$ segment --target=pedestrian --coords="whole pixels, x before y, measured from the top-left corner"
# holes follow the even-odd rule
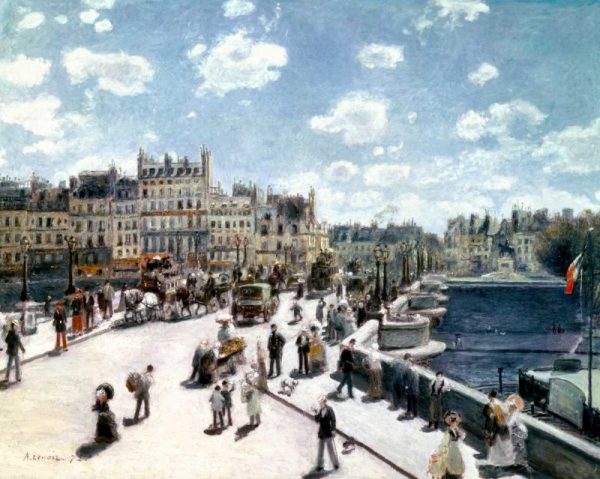
[[[90,292],[89,288],[86,287],[84,297],[84,306],[86,326],[86,331],[91,329],[94,325],[94,307],[95,301],[93,293]]]
[[[117,429],[117,425],[114,413],[110,409],[108,403],[114,396],[114,388],[109,383],[103,383],[96,388],[96,402],[92,407],[92,411],[98,411],[98,416],[96,428],[95,442],[100,443],[111,443],[119,440],[119,435]]]
[[[231,414],[232,404],[232,398],[231,394],[235,389],[234,385],[231,386],[231,389],[229,389],[230,386],[228,381],[224,380],[222,383],[221,395],[223,396],[224,403],[223,401],[224,412],[223,415],[227,412],[228,425],[232,427],[232,418]]]
[[[104,285],[102,289],[104,300],[104,308],[102,312],[104,319],[111,319],[113,315],[113,311],[114,291],[113,287],[111,285],[109,280],[106,280]]]
[[[255,382],[254,373],[250,371],[245,375],[245,379],[241,388],[242,402],[245,402],[247,406],[247,414],[249,417],[251,427],[259,427],[261,420],[260,416],[262,412],[260,401],[260,394],[254,383]]]
[[[106,305],[106,300],[105,302],[103,287],[101,287],[97,290],[96,295],[96,305],[97,303],[99,313],[102,319],[106,319],[104,317],[104,313]]]
[[[465,466],[459,446],[459,441],[464,441],[465,435],[464,431],[459,427],[462,419],[460,414],[454,411],[449,411],[444,414],[444,420],[448,426],[445,432],[441,443],[429,462],[429,474],[435,479],[461,479],[465,471]]]
[[[369,387],[366,396],[370,399],[375,400],[382,399],[384,396],[382,386],[382,378],[383,374],[381,361],[379,353],[379,347],[377,343],[372,343],[371,350],[368,358],[365,358],[364,365],[368,371],[369,381]]]
[[[317,304],[315,317],[316,317],[317,322],[318,320],[321,325],[323,324],[324,313],[324,309],[326,305],[326,304],[322,297],[321,296]]]
[[[405,358],[408,362],[408,367],[405,373],[404,383],[407,400],[406,418],[416,418],[418,414],[419,377],[418,374],[414,367],[414,360],[410,355],[406,355]]]
[[[62,301],[57,300],[55,306],[53,324],[56,333],[56,337],[55,350],[59,351],[61,343],[64,352],[68,351],[66,334],[67,324],[67,320],[65,311],[63,305]]]
[[[273,377],[273,368],[274,364],[276,365],[277,377],[281,375],[281,362],[283,350],[285,343],[285,338],[281,334],[277,332],[277,327],[274,323],[271,326],[271,333],[268,340],[268,346],[270,362],[268,376],[269,378]]]
[[[127,284],[125,282],[122,286],[120,291],[119,302],[116,312],[121,312],[125,311],[126,307],[126,299],[125,301],[126,296],[126,292],[128,288]]]
[[[72,314],[72,327],[71,329],[74,336],[80,336],[83,332],[83,297],[80,289],[77,289],[74,294],[71,304]]]
[[[488,396],[488,403],[484,406],[483,413],[485,420],[485,429],[486,442],[488,449],[487,460],[491,465],[499,467],[507,467],[514,464],[514,452],[509,429],[506,418],[507,413],[502,405],[497,399],[497,392],[493,389]]]
[[[328,371],[327,352],[321,336],[321,330],[315,324],[311,328],[311,334],[309,358],[309,362],[311,370],[317,369],[323,372]]]
[[[221,387],[218,385],[216,385],[212,394],[209,399],[213,416],[212,428],[217,430],[217,415],[218,417],[221,428],[224,428],[223,413],[224,402],[224,398],[221,392]]]
[[[8,359],[5,376],[5,382],[9,383],[10,372],[13,362],[15,366],[16,380],[17,382],[21,382],[21,373],[19,351],[20,349],[24,353],[26,351],[22,343],[17,329],[19,325],[18,321],[13,321],[11,324],[10,329],[5,339],[7,346],[7,351]]]
[[[302,299],[304,295],[304,282],[303,280],[299,280],[297,286],[297,299]]]
[[[304,367],[305,375],[309,374],[308,354],[310,350],[310,339],[307,328],[303,327],[300,333],[297,338],[296,343],[298,354],[299,362],[298,371],[301,375]]]
[[[445,379],[442,371],[437,371],[434,379],[430,385],[430,395],[429,418],[428,428],[437,429],[440,421],[441,421],[444,410],[444,395],[451,390]]]
[[[335,338],[334,321],[335,308],[334,304],[330,304],[326,315],[327,324],[326,326],[327,338],[330,342],[331,341]]]
[[[359,328],[366,322],[367,318],[367,311],[363,302],[361,300],[358,305],[356,312],[356,320],[357,328]]]
[[[341,299],[342,299],[343,295],[343,286],[341,281],[339,281],[337,282],[336,291],[336,297],[338,304]]]
[[[526,441],[528,436],[528,430],[521,418],[520,414],[524,407],[524,401],[518,394],[512,394],[507,398],[508,412],[507,425],[509,429],[514,453],[514,465],[528,472],[530,469],[527,459]]]
[[[346,318],[343,310],[342,306],[338,306],[334,315],[334,341],[340,341],[344,339],[344,335]]]
[[[44,314],[46,317],[50,317],[50,307],[52,299],[50,295],[48,295],[45,300],[44,303]]]
[[[401,360],[397,360],[394,367],[394,371],[392,379],[392,397],[393,405],[396,410],[400,408],[401,402],[404,395],[404,379],[406,372],[406,368],[405,363]]]
[[[258,389],[262,391],[268,391],[267,373],[266,362],[266,352],[259,337],[257,341],[257,368],[258,372],[257,385]]]
[[[353,354],[353,350],[356,342],[353,337],[343,348],[338,363],[338,369],[342,370],[343,376],[342,380],[337,388],[338,395],[340,394],[344,385],[347,385],[348,393],[349,398],[354,398],[352,388],[353,388],[352,375],[355,366],[355,362]]]
[[[327,405],[327,400],[325,396],[320,396],[318,407],[313,407],[315,421],[319,423],[318,437],[319,441],[316,472],[324,471],[324,451],[326,445],[329,457],[335,469],[339,469],[339,462],[334,441],[334,437],[336,428],[336,418],[333,409]]]
[[[200,366],[201,360],[205,353],[208,349],[208,341],[204,338],[200,343],[195,349],[192,362],[192,366],[193,370],[191,375],[188,381],[193,382],[197,374],[199,377]]]
[[[134,419],[136,423],[139,419],[139,415],[142,403],[144,403],[144,410],[145,418],[149,417],[150,413],[149,403],[150,401],[149,390],[154,382],[153,373],[154,369],[152,365],[148,365],[145,372],[141,375],[134,394],[137,401]]]
[[[302,318],[302,310],[303,308],[296,302],[298,301],[294,301],[292,306],[289,310],[293,312],[293,321],[296,322],[300,321]]]

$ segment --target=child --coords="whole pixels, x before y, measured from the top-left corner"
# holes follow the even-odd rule
[[[232,398],[231,393],[235,390],[235,386],[232,385],[232,389],[229,389],[229,383],[226,379],[222,383],[222,387],[221,394],[224,400],[224,408],[227,413],[228,423],[229,426],[232,426],[231,407],[232,409]]]
[[[212,428],[215,429],[217,428],[216,420],[217,422],[217,416],[218,414],[220,424],[222,429],[224,426],[223,416],[224,398],[221,392],[221,386],[217,385],[214,390],[209,400],[210,401],[213,414],[213,423]]]

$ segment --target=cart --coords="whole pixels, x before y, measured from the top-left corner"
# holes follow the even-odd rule
[[[216,372],[219,377],[230,374],[232,375],[236,373],[236,369],[238,365],[245,364],[246,360],[245,355],[246,344],[244,338],[240,337],[236,337],[228,340],[222,343],[219,349],[219,354],[217,359]]]

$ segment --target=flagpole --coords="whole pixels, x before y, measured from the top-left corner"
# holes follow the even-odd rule
[[[594,254],[592,234],[594,228],[588,228],[587,243],[589,288],[588,310],[589,318],[588,345],[588,421],[589,432],[592,433],[593,411],[592,381],[593,363],[593,318],[595,311],[594,299],[595,294],[594,283]]]

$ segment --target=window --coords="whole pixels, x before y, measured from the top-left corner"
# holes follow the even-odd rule
[[[225,228],[228,229],[230,228],[230,223],[231,222],[227,221],[225,223]]]
[[[89,213],[93,213],[93,205],[94,204],[90,203],[88,204],[87,205],[87,212]]]
[[[133,235],[133,243],[136,244],[137,244],[137,235],[135,232]],[[134,249],[134,253],[135,255],[135,251]]]
[[[293,235],[297,235],[298,233],[298,227],[295,223],[293,226],[292,224],[292,233]]]
[[[239,222],[239,227],[242,228],[244,227],[244,222],[245,221],[241,220]]]
[[[131,236],[130,234],[126,234],[125,237],[125,245],[130,245],[131,243]]]
[[[8,227],[10,226],[10,219],[11,218],[7,217],[5,219],[5,226]]]
[[[277,250],[281,250],[282,249],[282,245],[281,241],[278,241],[277,244]]]
[[[18,252],[16,252],[15,255],[15,262],[17,262],[21,261],[21,254]],[[9,255],[11,254],[9,253],[8,253]]]
[[[212,220],[214,221],[211,221],[211,227],[213,230],[216,226],[216,221]]]
[[[14,223],[15,227],[19,227],[20,225],[20,221],[18,217],[15,217],[14,219]]]
[[[57,245],[61,245],[63,242],[63,235],[61,234],[57,234],[56,239],[56,243]]]
[[[268,226],[266,225],[261,225],[260,231],[262,236],[267,236],[268,234]]]
[[[122,246],[123,244],[123,239],[122,235],[118,235],[117,247],[118,246]]]
[[[191,199],[188,199],[187,202],[187,207],[188,209],[192,209],[193,208],[193,204]]]
[[[51,244],[52,241],[51,234],[46,234],[45,238],[45,242],[48,244]]]
[[[5,235],[5,243],[10,243],[10,235],[11,234],[7,233]]]
[[[277,234],[280,235],[284,234],[283,233],[283,226],[282,224],[278,224]]]
[[[46,227],[51,228],[53,225],[53,219],[52,217],[48,217],[47,219],[46,217]]]
[[[150,204],[151,209],[152,211],[156,210],[156,205],[155,201],[151,201]]]
[[[43,226],[43,219],[44,218],[40,217],[38,219],[38,227],[42,228]]]
[[[122,250],[120,249],[118,249],[117,253],[118,257],[122,257]]]
[[[183,210],[183,201],[181,200],[180,199],[177,203],[177,209],[179,210]]]
[[[93,221],[89,220],[88,221],[87,226],[87,230],[88,232],[92,232],[93,230]]]
[[[117,230],[121,230],[122,228],[122,222],[118,222],[117,225]]]
[[[105,246],[104,237],[104,235],[99,235],[98,238],[98,243],[100,247]]]
[[[137,255],[137,248],[134,248],[133,251],[133,255]]]
[[[200,209],[201,207],[201,201],[199,200],[197,200],[196,205],[196,209]]]

